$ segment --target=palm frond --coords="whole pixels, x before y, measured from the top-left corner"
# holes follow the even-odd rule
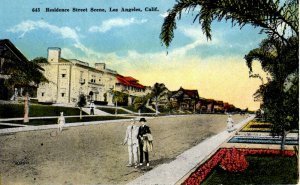
[[[165,44],[166,47],[170,47],[169,46],[174,37],[174,31],[177,27],[176,26],[176,16],[179,20],[181,17],[181,13],[187,8],[192,8],[196,6],[197,5],[197,1],[195,0],[178,0],[177,2],[172,9],[168,11],[168,15],[164,20],[164,22],[161,29],[160,37],[161,41]]]
[[[231,21],[233,26],[238,26],[242,29],[247,23],[255,27],[260,27],[264,33],[268,34],[271,38],[278,38],[288,43],[287,36],[287,32],[290,32],[292,36],[299,37],[298,26],[299,22],[298,15],[298,1],[294,0],[287,0],[282,6],[279,0],[179,0],[172,9],[168,11],[168,15],[165,19],[161,30],[160,39],[168,48],[174,36],[174,31],[176,28],[176,17],[181,18],[181,13],[186,9],[191,10],[195,10],[195,7],[200,6],[200,11],[195,15],[194,22],[197,18],[202,27],[202,30],[208,39],[211,39],[211,24],[213,20],[221,21],[222,20]],[[277,28],[279,27],[283,28],[280,30]]]

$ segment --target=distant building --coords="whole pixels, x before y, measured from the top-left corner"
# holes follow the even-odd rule
[[[172,96],[171,99],[172,102],[177,104],[178,105],[180,110],[186,110],[195,111],[196,107],[197,102],[198,104],[199,98],[198,90],[191,90],[185,89],[181,87],[180,88],[178,91],[174,91]]]
[[[136,96],[142,96],[145,92],[145,86],[139,85],[137,80],[131,77],[132,79],[120,75],[115,71],[106,68],[105,63],[95,63],[95,67],[90,67],[88,63],[75,59],[67,59],[61,58],[61,48],[48,48],[48,64],[41,64],[45,71],[45,76],[51,82],[46,84],[40,84],[38,89],[37,96],[39,102],[63,103],[67,104],[70,103],[74,103],[78,101],[79,94],[83,94],[87,96],[88,101],[102,102],[106,102],[111,106],[113,103],[113,95],[112,91],[115,90],[119,91],[128,90],[129,94]]]
[[[232,112],[236,109],[234,105],[230,104],[227,102],[220,101],[212,99],[199,98],[201,99],[199,100],[198,104],[197,104],[200,110],[199,112],[202,113],[223,113]]]
[[[37,96],[39,102],[64,103],[74,103],[78,101],[79,94],[83,94],[87,96],[88,100],[100,101],[107,102],[112,105],[112,96],[109,92],[109,90],[113,89],[116,82],[116,78],[117,72],[107,69],[106,68],[104,63],[96,63],[94,68],[89,66],[89,64],[75,59],[68,59],[61,58],[61,48],[48,48],[48,63],[44,64],[39,64],[44,68],[45,72],[45,77],[51,82],[46,84],[40,84],[38,89]]]
[[[134,99],[134,97],[140,97],[145,95],[151,92],[151,87],[143,86],[145,85],[140,84],[138,80],[132,77],[128,76],[117,75],[116,78],[117,78],[117,82],[115,86],[115,90],[123,93],[128,94],[128,104],[131,105]]]

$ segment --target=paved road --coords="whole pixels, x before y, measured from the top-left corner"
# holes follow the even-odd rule
[[[234,132],[229,133],[225,130],[216,135],[209,138],[192,148],[186,151],[180,155],[173,161],[169,163],[161,165],[143,175],[127,184],[128,185],[138,185],[157,184],[172,185],[177,183],[182,180],[182,177],[186,176],[186,174],[190,172],[198,163],[205,160],[208,156],[216,151],[222,143],[223,143],[233,136],[236,133]],[[241,128],[244,124],[248,122],[254,118],[254,115],[248,118],[235,125],[236,130],[237,129]]]

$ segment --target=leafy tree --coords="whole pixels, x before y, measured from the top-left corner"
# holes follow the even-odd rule
[[[10,63],[11,65],[5,67],[5,71],[4,73],[10,74],[10,78],[7,79],[4,84],[8,87],[13,89],[16,86],[22,87],[26,87],[34,85],[39,85],[37,84],[48,82],[48,81],[43,74],[44,69],[38,65],[39,61],[44,61],[44,58],[40,57],[33,59],[32,61],[24,62],[17,63],[13,62]]]
[[[211,24],[214,20],[218,21],[225,20],[230,20],[233,26],[236,25],[242,28],[244,26],[248,24],[253,26],[262,28],[262,32],[266,33],[269,37],[278,38],[282,41],[287,43],[287,35],[299,36],[298,27],[298,0],[288,0],[284,1],[276,0],[177,0],[176,4],[168,11],[168,15],[164,20],[161,31],[160,37],[163,43],[168,47],[170,44],[174,36],[174,31],[176,28],[176,18],[180,19],[183,11],[193,12],[197,11],[193,22],[197,21],[201,24],[203,33],[205,34],[208,39],[211,39]]]
[[[48,63],[48,60],[46,58],[42,57],[37,57],[32,60],[30,61],[37,64],[44,63]]]
[[[84,107],[87,103],[86,96],[84,94],[80,94],[79,97],[77,104],[77,105],[80,109],[80,119],[82,119],[82,107]]]
[[[162,96],[166,95],[168,92],[168,90],[166,86],[162,83],[155,83],[153,87],[152,88],[150,96],[154,98],[155,99],[155,103],[156,115],[158,114],[158,104]]]
[[[176,103],[175,105],[172,101],[168,101],[165,106],[169,112],[170,115],[172,111],[176,108]]]
[[[39,66],[38,63],[31,61],[27,61],[17,62],[13,60],[7,59],[10,61],[5,63],[7,64],[4,68],[4,73],[8,74],[11,76],[9,78],[4,81],[4,85],[9,89],[13,91],[15,87],[20,87],[24,88],[25,92],[24,105],[24,123],[30,122],[29,121],[29,94],[28,89],[29,91],[30,87],[37,86],[41,83],[48,83],[48,81],[42,72],[44,69]]]
[[[149,98],[149,95],[145,95],[147,96],[137,97],[135,98],[133,102],[134,108],[136,110],[140,113],[142,108],[144,108],[146,105]]]
[[[117,109],[118,103],[124,104],[128,102],[128,94],[126,94],[126,93],[113,90],[112,92],[113,94],[113,101],[115,104],[116,105],[115,114],[117,114]]]
[[[169,112],[170,115],[171,113],[176,107],[176,102],[171,101],[171,98],[173,94],[171,91],[169,91],[166,93],[167,99],[167,104],[166,102],[165,107]]]

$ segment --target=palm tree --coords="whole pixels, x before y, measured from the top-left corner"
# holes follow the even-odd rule
[[[168,15],[164,20],[161,31],[160,39],[168,48],[174,36],[174,31],[176,28],[176,18],[180,19],[182,11],[197,11],[193,21],[197,21],[201,24],[203,33],[206,35],[207,39],[211,39],[211,25],[212,21],[230,20],[233,26],[237,25],[241,28],[249,23],[251,26],[263,28],[260,30],[273,38],[278,38],[284,42],[288,43],[286,35],[299,36],[298,27],[298,0],[287,0],[283,2],[279,0],[177,0],[177,3],[168,11]],[[283,29],[278,29],[280,27]]]
[[[289,45],[286,44],[279,39],[274,39],[270,38],[263,40],[259,48],[251,50],[245,57],[248,66],[250,70],[250,77],[254,77],[261,78],[259,74],[253,74],[252,67],[253,60],[258,60],[261,64],[263,70],[269,74],[268,82],[261,85],[255,94],[257,99],[262,101],[262,104],[267,120],[273,123],[272,131],[273,135],[280,135],[282,139],[281,146],[282,151],[284,148],[286,136],[289,132],[291,130],[298,127],[299,115],[299,103],[298,96],[299,92],[298,87],[298,80],[299,69],[297,57],[298,53],[298,41],[296,37],[288,38]],[[290,85],[286,84],[290,83]]]
[[[155,83],[153,87],[152,86],[151,97],[153,97],[155,99],[155,103],[156,115],[158,114],[158,106],[159,100],[160,100],[162,96],[166,95],[168,92],[168,90],[166,86],[162,83]]]
[[[176,4],[168,11],[168,15],[165,19],[161,29],[160,39],[168,48],[174,36],[174,31],[176,28],[176,18],[180,19],[182,11],[197,11],[194,20],[199,22],[202,26],[202,30],[206,37],[211,40],[211,24],[213,21],[230,20],[233,26],[237,25],[241,28],[246,25],[250,25],[261,28],[261,32],[267,34],[269,40],[262,44],[262,46],[256,50],[252,50],[246,57],[247,64],[250,70],[250,76],[261,78],[258,74],[252,74],[252,61],[257,58],[261,63],[264,70],[271,74],[271,78],[267,83],[262,85],[256,94],[261,96],[264,102],[264,106],[268,107],[269,113],[269,117],[275,125],[272,131],[281,132],[284,141],[285,130],[292,127],[286,127],[284,122],[291,124],[298,124],[298,115],[293,113],[297,112],[299,105],[299,101],[297,96],[291,96],[293,93],[297,95],[298,89],[298,71],[299,51],[298,47],[299,41],[299,19],[298,15],[299,4],[298,0],[287,0],[283,1],[277,0],[178,0]],[[284,82],[288,81],[288,76],[292,76],[290,83],[290,88],[285,88]],[[294,105],[291,112],[286,105]]]

